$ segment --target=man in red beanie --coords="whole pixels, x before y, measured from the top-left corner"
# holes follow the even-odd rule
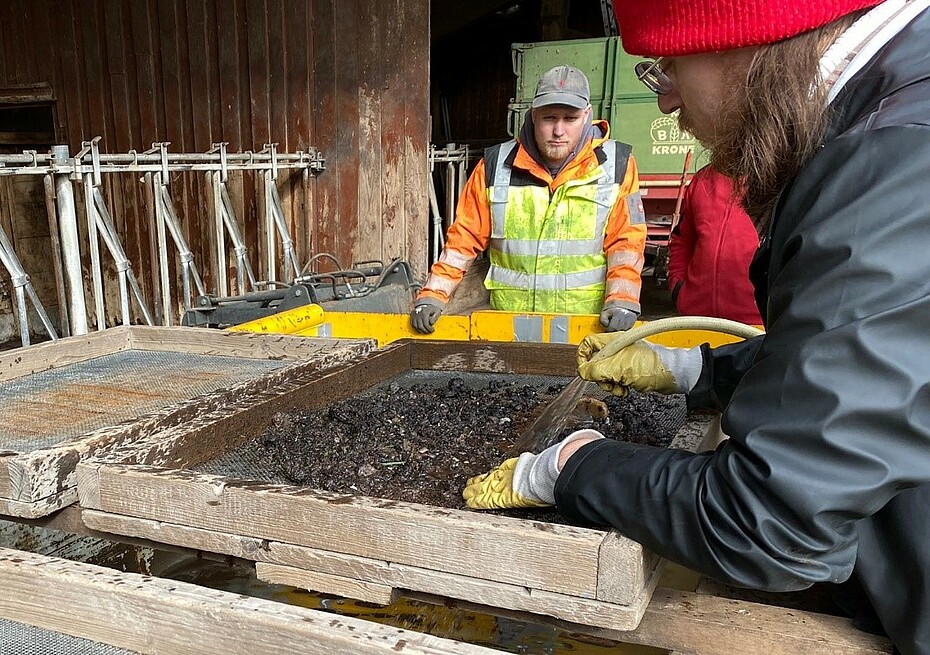
[[[771,591],[799,590],[821,582],[834,583],[835,597],[862,628],[886,632],[902,654],[930,654],[930,255],[930,0],[617,0],[616,7],[624,48],[651,59],[636,67],[641,80],[655,92],[663,112],[679,111],[680,122],[712,151],[712,166],[743,183],[744,205],[763,237],[750,271],[766,328],[765,336],[725,347],[665,348],[641,342],[599,361],[590,357],[616,335],[590,335],[579,349],[579,374],[621,395],[629,389],[687,394],[689,407],[722,409],[722,427],[729,436],[716,450],[697,454],[618,442],[587,431],[473,480],[464,493],[471,507],[552,504],[574,519],[613,527],[666,557],[726,583]]]

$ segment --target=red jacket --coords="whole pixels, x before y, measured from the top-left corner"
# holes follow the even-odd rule
[[[751,220],[734,197],[732,180],[708,166],[703,168],[694,175],[685,193],[681,220],[671,235],[669,245],[669,287],[675,295],[679,314],[720,317],[755,325],[762,325],[748,273],[749,264],[759,244],[758,234]]]

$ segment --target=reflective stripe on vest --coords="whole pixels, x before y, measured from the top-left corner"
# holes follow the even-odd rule
[[[601,164],[587,177],[566,182],[550,195],[547,183],[511,166],[518,146],[515,140],[487,150],[485,161],[492,223],[490,249],[491,266],[485,283],[491,292],[491,303],[495,308],[513,311],[538,311],[562,313],[598,313],[603,302],[607,262],[604,252],[604,238],[608,218],[619,193],[620,183],[625,175],[630,147],[613,141],[606,141],[599,147]]]

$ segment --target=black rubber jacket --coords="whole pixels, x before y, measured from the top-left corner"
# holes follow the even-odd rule
[[[897,35],[842,90],[832,106],[835,112],[824,146],[783,193],[751,272],[765,320],[766,336],[715,350],[706,348],[703,375],[688,399],[690,407],[722,407],[723,429],[731,438],[714,451],[700,454],[601,440],[587,445],[569,460],[554,489],[559,510],[569,516],[599,525],[609,525],[668,558],[726,583],[773,591],[799,590],[818,582],[842,582],[855,575],[888,634],[904,654],[930,654],[930,10]]]

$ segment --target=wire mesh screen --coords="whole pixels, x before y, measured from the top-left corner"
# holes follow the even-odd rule
[[[129,350],[0,383],[0,448],[22,453],[44,448],[93,430],[146,414],[183,400],[241,382],[287,365],[287,361],[199,355],[184,353]]]
[[[410,370],[381,382],[343,401],[362,404],[389,389],[418,387],[440,391],[454,381],[472,389],[489,389],[496,383],[508,383],[518,389],[528,386],[551,400],[572,378],[561,376],[524,375],[451,371]],[[199,466],[195,469],[201,472],[272,483],[285,483],[290,482],[270,466],[261,456],[254,438],[235,449]],[[686,424],[687,414],[683,396],[675,399],[670,406],[652,417],[649,429],[661,434],[673,435]],[[585,396],[606,398],[609,394],[600,390],[597,385],[589,383],[585,389]]]
[[[0,655],[133,655],[132,652],[97,642],[39,628],[3,619],[0,619]]]
[[[467,386],[474,389],[486,388],[492,381],[511,382],[518,381],[520,385],[527,385],[542,390],[552,387],[563,387],[571,378],[561,376],[551,376],[521,375],[494,373],[475,373],[450,371],[409,370],[376,384],[350,398],[354,401],[364,402],[393,385],[397,385],[404,388],[411,388],[418,385],[423,387],[437,389],[447,386],[452,378],[459,379]],[[244,479],[275,483],[287,482],[280,474],[268,467],[267,462],[263,462],[254,446],[254,440],[250,440],[238,448],[195,468],[196,471]]]

